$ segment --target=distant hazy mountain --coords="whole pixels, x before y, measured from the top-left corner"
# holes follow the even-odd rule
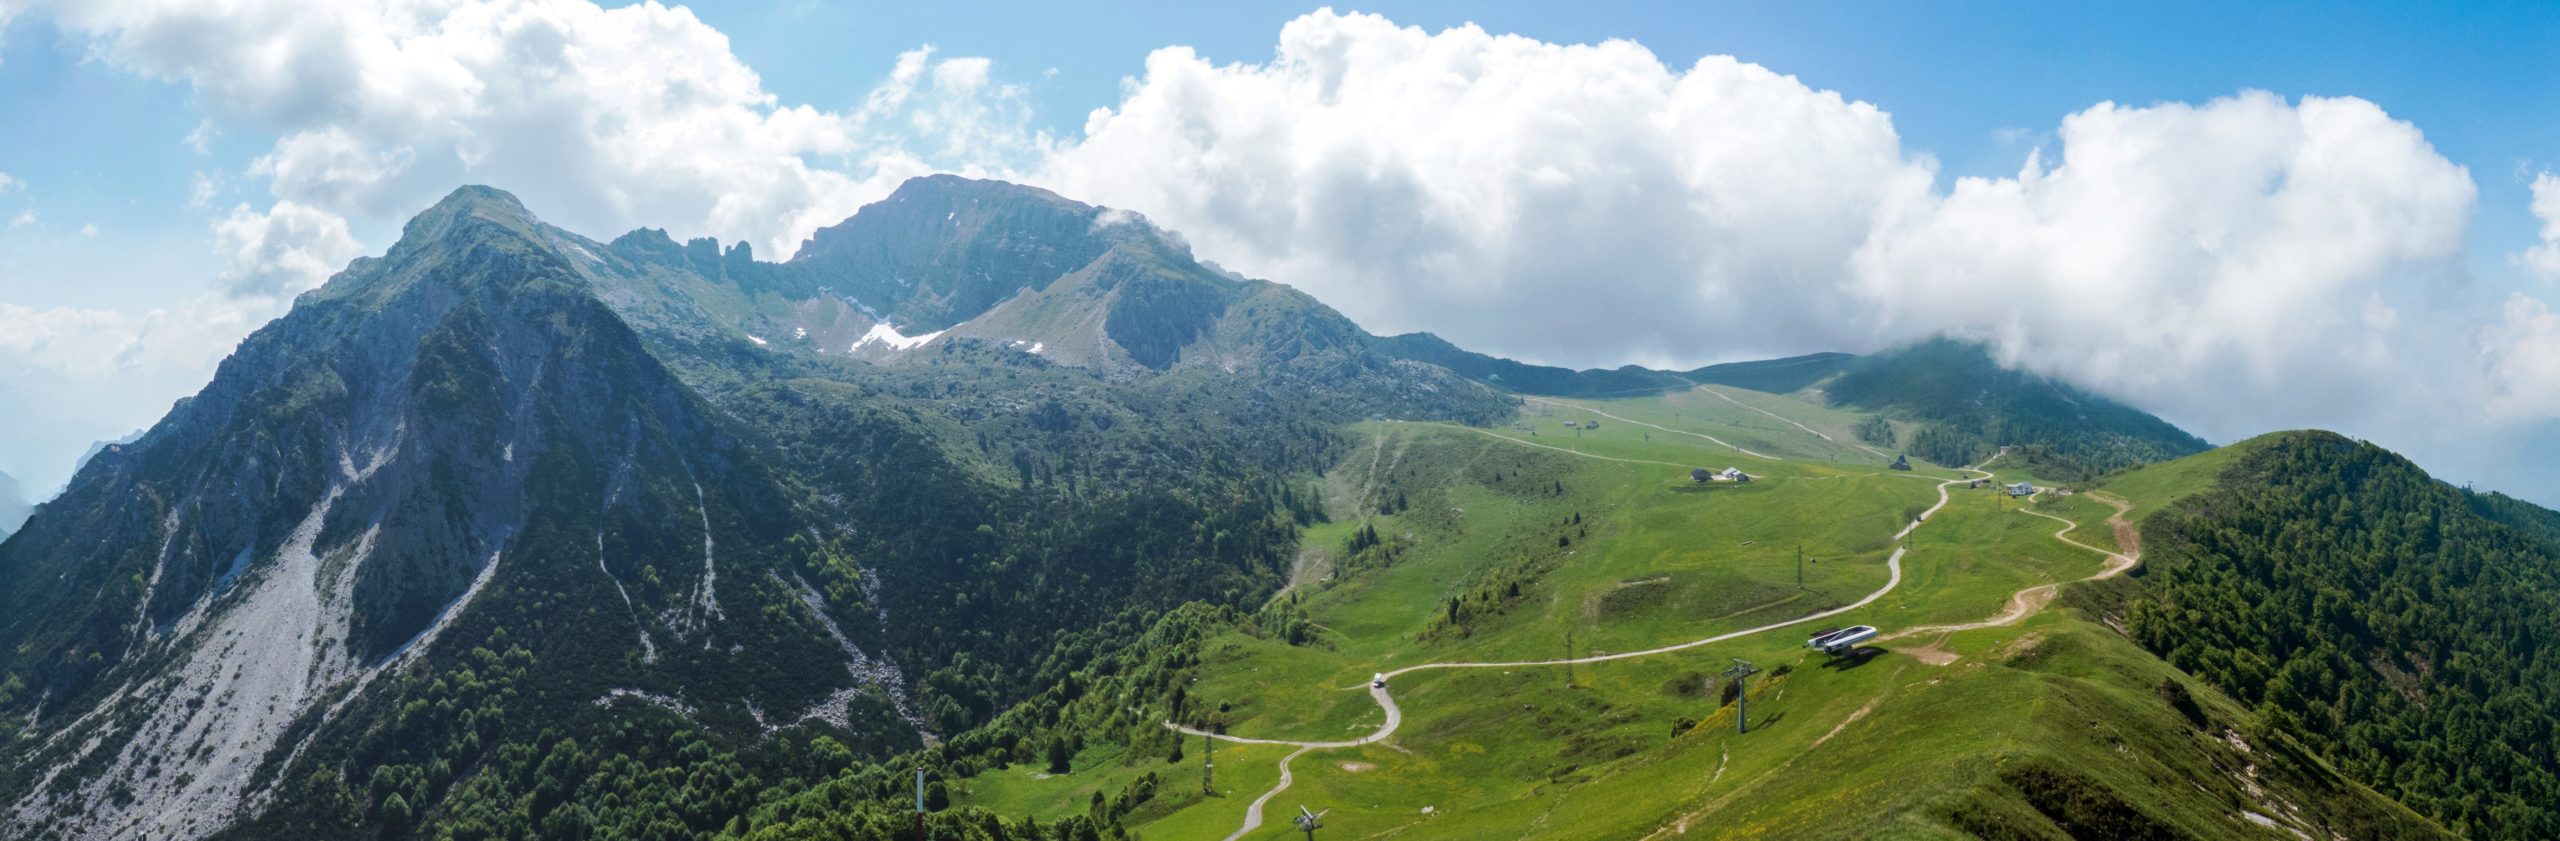
[[[1863,357],[1844,364],[1839,374],[1813,386],[1832,404],[1877,411],[1921,422],[1924,427],[1903,443],[1913,455],[1951,466],[1977,463],[2006,446],[2039,477],[2072,482],[2110,470],[2202,452],[2208,443],[2155,416],[2054,379],[1999,366],[1980,344],[1938,339]]]
[[[0,539],[4,539],[20,527],[30,514],[32,506],[27,502],[24,490],[16,480],[4,472],[0,472]]]
[[[126,435],[112,440],[100,440],[92,442],[75,461],[71,472],[75,474],[100,454],[110,447],[125,444],[130,444],[140,439],[148,430],[136,430]]]
[[[1635,367],[1579,370],[1527,364],[1463,350],[1425,332],[1376,340],[1381,352],[1440,365],[1485,384],[1529,394],[1576,397],[1617,397],[1659,393],[1708,384],[1803,396],[1817,401],[1911,421],[1921,428],[1900,445],[1916,456],[1952,466],[1976,463],[2007,447],[2044,478],[2071,482],[2136,464],[2193,454],[2207,448],[2202,440],[2150,414],[2058,380],[2000,366],[1981,344],[1941,338],[1915,343],[1864,356],[1830,353],[1708,366],[1680,373]]]

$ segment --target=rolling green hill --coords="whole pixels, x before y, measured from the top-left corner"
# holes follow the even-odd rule
[[[1679,373],[1636,367],[1576,370],[1526,364],[1459,349],[1427,333],[1377,340],[1384,353],[1435,364],[1487,385],[1526,395],[1575,398],[1612,398],[1675,394],[1699,386],[1722,386],[1776,395],[1792,395],[1833,408],[1874,413],[1878,425],[1899,421],[1902,427],[1854,437],[1945,465],[1974,464],[2007,446],[2024,472],[2050,481],[2083,481],[2107,472],[2203,451],[2207,443],[2152,415],[2054,379],[2000,366],[1982,345],[1940,337],[1864,356],[1832,353],[1713,365]]]
[[[2143,520],[2150,574],[2122,595],[2124,620],[2135,640],[2256,709],[2269,729],[2297,739],[2347,773],[2470,838],[2545,838],[2560,832],[2560,759],[2551,736],[2560,723],[2560,671],[2546,654],[2560,646],[2560,551],[2545,532],[2553,513],[2505,500],[2476,496],[2432,479],[2402,457],[2331,433],[2274,434],[2235,446],[2216,479]],[[2128,484],[2173,462],[2109,483]]]
[[[1575,397],[1608,397],[1653,394],[1687,387],[1690,383],[1677,375],[1631,365],[1615,369],[1575,370],[1552,366],[1534,365],[1467,351],[1429,333],[1411,333],[1377,339],[1374,343],[1381,351],[1400,358],[1433,364],[1478,382],[1522,394]]]
[[[1831,404],[1880,411],[1924,424],[1906,443],[1912,454],[1942,464],[1967,464],[1985,459],[2001,447],[2012,447],[2035,475],[2062,481],[2079,481],[2111,470],[2188,455],[2208,449],[2202,440],[2148,414],[2062,382],[1999,366],[1982,346],[1940,338],[1860,358],[1817,386]]]
[[[1710,365],[1683,373],[1682,378],[1698,383],[1724,385],[1776,394],[1791,393],[1811,388],[1836,375],[1856,362],[1859,357],[1837,352],[1812,354],[1778,359]]]
[[[2294,832],[2362,837],[2445,837],[2444,831],[2346,776],[2260,711],[2152,656],[2083,607],[2040,610],[2005,624],[1896,637],[1881,654],[1835,662],[1797,647],[1812,628],[1866,621],[1891,630],[1995,618],[2023,592],[2100,573],[2103,555],[2054,539],[2055,524],[1992,492],[1961,489],[1906,542],[1889,539],[1897,525],[1931,504],[1942,470],[1915,478],[1865,463],[1754,457],[1722,442],[1761,433],[1751,446],[1789,444],[1735,416],[1687,415],[1651,399],[1563,403],[1627,418],[1565,435],[1420,424],[1371,424],[1326,475],[1333,523],[1310,528],[1296,586],[1252,614],[1188,614],[1181,635],[1079,678],[970,748],[927,752],[956,814],[1023,816],[1039,826],[1181,838],[1226,836],[1276,780],[1282,754],[1266,745],[1217,745],[1216,795],[1199,793],[1204,742],[1153,726],[1159,716],[1255,739],[1348,740],[1383,726],[1382,710],[1361,691],[1371,674],[1427,663],[1527,661],[1632,651],[1725,634],[1849,604],[1894,579],[1899,585],[1841,617],[1695,649],[1607,662],[1414,672],[1393,681],[1403,721],[1385,743],[1312,750],[1290,760],[1294,781],[1267,802],[1260,836],[1281,837],[1298,805],[1327,810],[1328,831],[1415,838],[1867,837],[2293,837]],[[746,838],[881,838],[901,784],[884,775],[844,779],[751,815]],[[1764,670],[1750,686],[1751,733],[1734,733],[1737,708],[1717,674],[1737,656]],[[2211,485],[2214,475],[2172,462],[2149,488],[2129,473],[2124,487],[2170,498]],[[1694,484],[1684,465],[1732,463],[1757,476],[1749,484]],[[1033,838],[1030,824],[979,820],[955,837]],[[1895,580],[1884,563],[1895,547],[1908,547]],[[1795,549],[1810,559],[1797,584]]]

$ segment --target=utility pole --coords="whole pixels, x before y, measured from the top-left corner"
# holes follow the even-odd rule
[[[926,841],[926,806],[924,772],[922,768],[917,768],[916,773],[916,802],[915,825],[915,841]]]
[[[1565,684],[1567,688],[1571,688],[1575,685],[1573,670],[1573,652],[1572,631],[1569,626],[1565,631],[1564,642],[1564,653],[1563,662],[1565,667],[1566,679]]]
[[[1737,733],[1747,733],[1747,677],[1758,671],[1749,661],[1738,658],[1733,658],[1735,666],[1722,673],[1733,678],[1737,687]]]
[[[1214,796],[1213,780],[1214,766],[1213,758],[1215,738],[1204,732],[1203,763],[1203,794]]]

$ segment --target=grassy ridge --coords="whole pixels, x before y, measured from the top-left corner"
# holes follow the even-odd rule
[[[2153,574],[2125,599],[2125,625],[2144,645],[2249,703],[2278,732],[2298,740],[2347,771],[2473,838],[2548,838],[2560,833],[2560,763],[2552,748],[2560,673],[2543,654],[2559,644],[2551,630],[2560,618],[2560,552],[2539,535],[2482,514],[2471,497],[2384,450],[2325,432],[2271,435],[2234,449],[2214,482],[2144,519]],[[2192,488],[2170,475],[2136,480]],[[2190,474],[2210,465],[2180,465]]]
[[[2254,714],[2074,610],[2047,610],[2017,624],[1912,639],[1851,666],[1807,653],[1795,628],[1672,654],[1595,664],[1414,672],[1396,682],[1404,725],[1383,745],[1311,752],[1294,763],[1295,784],[1272,802],[1264,833],[1278,838],[1298,804],[1330,809],[1328,831],[1405,838],[1867,837],[2292,837],[2290,830],[2336,829],[2356,837],[2430,837],[2441,831],[2339,776],[2282,738],[2258,738]],[[1865,463],[1751,458],[1705,440],[1600,417],[1599,429],[1563,430],[1575,406],[1755,447],[1821,453],[1821,438],[1709,396],[1738,415],[1668,406],[1678,395],[1552,406],[1534,434],[1418,424],[1364,424],[1350,456],[1328,473],[1336,522],[1308,531],[1307,542],[1333,559],[1332,578],[1307,580],[1272,609],[1302,612],[1316,630],[1303,645],[1240,631],[1206,643],[1191,695],[1232,733],[1267,738],[1350,739],[1374,730],[1383,717],[1361,688],[1371,672],[1414,663],[1551,658],[1600,652],[1644,648],[1751,627],[1855,600],[1883,584],[1887,536],[1936,497],[1930,482]],[[1998,613],[2016,590],[2096,573],[2100,555],[2053,541],[2054,521],[2021,513],[2015,500],[1958,486],[1947,506],[1911,538],[1901,588],[1830,624],[1871,623],[1886,628],[1971,621]],[[1765,670],[1750,686],[1751,734],[1738,734],[1715,675],[1738,656]],[[2080,524],[2079,540],[2112,548],[2105,506],[2084,496],[2040,501],[2036,507]],[[2152,507],[2214,469],[2203,463],[2125,480]],[[1003,803],[1062,810],[1085,788],[1009,779]],[[1681,464],[1738,464],[1766,478],[1747,484],[1692,485]],[[1234,823],[1133,823],[1147,837],[1219,837]],[[1322,543],[1376,530],[1385,548],[1355,552]],[[1841,420],[1807,404],[1789,416],[1817,429]],[[1805,584],[1796,585],[1796,543],[1806,545]],[[1466,606],[1464,621],[1449,622],[1452,597]]]

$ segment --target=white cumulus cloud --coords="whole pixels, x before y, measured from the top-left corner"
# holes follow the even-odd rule
[[[2539,419],[2560,418],[2560,315],[2542,300],[2516,293],[2504,301],[2500,320],[2485,328],[2483,344],[2490,367],[2493,396],[2485,408],[2494,416],[2504,419]]]
[[[491,183],[516,192],[553,222],[606,236],[643,225],[754,243],[768,257],[789,253],[812,229],[835,222],[912,176],[940,169],[970,170],[989,156],[1031,148],[1020,126],[1029,117],[1019,88],[991,81],[985,58],[931,59],[921,50],[899,64],[895,99],[844,112],[781,104],[731,51],[727,38],[685,9],[649,2],[609,9],[581,0],[481,0],[466,2],[241,0],[214,5],[182,0],[83,0],[29,4],[67,30],[90,37],[99,58],[143,75],[189,84],[215,119],[251,124],[281,137],[248,171],[269,180],[275,198],[338,214],[393,220],[422,208],[461,182]],[[879,141],[884,123],[928,140],[915,146]]]
[[[1959,179],[1949,191],[1879,227],[1857,255],[1857,282],[1866,318],[1884,336],[1951,331],[1991,340],[2012,361],[2097,385],[2225,437],[2279,425],[2337,422],[2389,398],[2376,372],[2461,365],[2460,354],[2414,353],[2440,322],[2422,309],[2458,284],[2462,241],[2476,193],[2467,172],[2436,153],[2417,129],[2363,100],[2307,98],[2296,104],[2261,92],[2196,105],[2096,106],[2063,120],[2060,156],[2049,168],[2038,155],[2015,178]]]
[[[2518,261],[2545,280],[2560,280],[2560,174],[2541,171],[2531,183],[2531,211],[2541,223],[2538,243],[2516,255]]]
[[[342,217],[290,201],[280,201],[262,213],[243,203],[214,225],[217,250],[226,265],[216,281],[221,291],[229,297],[286,298],[319,285],[362,251]]]
[[[1216,66],[1184,47],[1156,51],[1117,107],[1093,112],[1082,140],[1050,159],[1038,179],[1067,195],[1143,211],[1227,266],[1301,286],[1377,330],[1433,329],[1460,343],[1566,363],[1675,362],[1707,356],[1838,343],[1852,332],[1841,320],[1853,252],[1885,215],[1926,196],[1934,165],[1904,153],[1888,114],[1761,67],[1717,56],[1677,70],[1632,41],[1569,47],[1463,27],[1434,34],[1371,16],[1319,12],[1287,24],[1272,62]]]

